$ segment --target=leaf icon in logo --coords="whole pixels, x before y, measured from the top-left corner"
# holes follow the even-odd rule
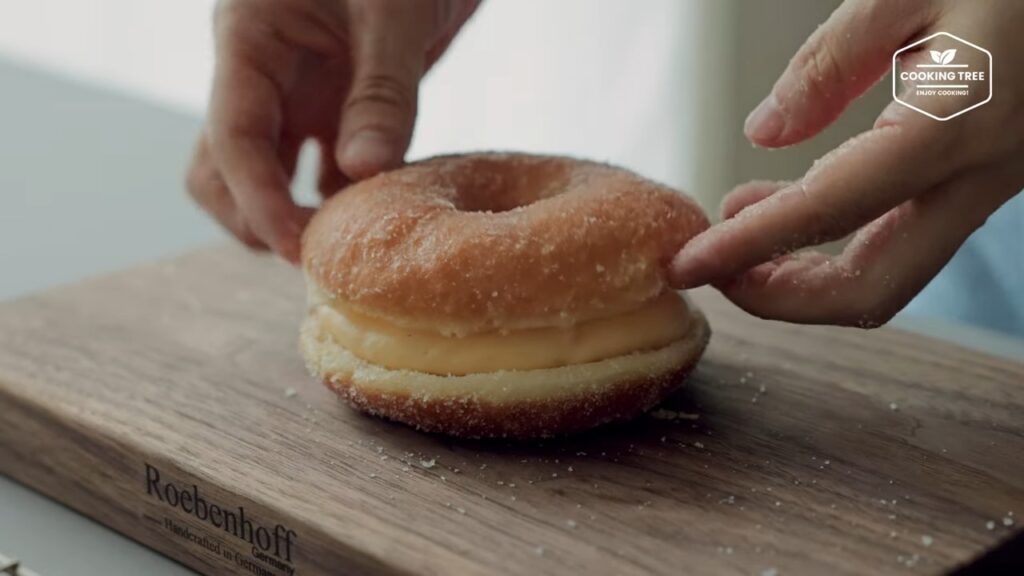
[[[932,59],[934,63],[938,64],[942,64],[943,53],[939,51],[935,50],[931,50],[930,53]]]
[[[949,49],[941,53],[941,64],[948,64],[953,61],[957,51],[956,49]]]

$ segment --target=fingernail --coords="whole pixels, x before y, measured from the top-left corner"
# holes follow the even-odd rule
[[[748,139],[757,143],[769,143],[778,139],[782,134],[785,124],[785,120],[773,92],[761,102],[748,116],[745,122],[744,131]]]
[[[670,267],[670,281],[672,285],[678,289],[691,289],[707,283],[707,281],[702,279],[703,266],[701,262],[700,257],[695,254],[696,250],[684,248],[674,258]]]
[[[342,155],[341,162],[342,167],[350,177],[359,178],[370,176],[386,168],[393,162],[394,150],[390,138],[382,132],[375,130],[364,130],[356,134],[348,143]]]
[[[278,252],[287,262],[296,267],[301,266],[301,251],[297,240],[285,240],[278,247]]]

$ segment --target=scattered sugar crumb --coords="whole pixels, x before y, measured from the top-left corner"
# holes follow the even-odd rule
[[[292,387],[288,387],[284,390],[284,394],[283,392],[285,398],[292,398],[296,396],[297,395],[297,391]]]
[[[898,411],[899,409],[898,403],[892,402],[889,405],[889,409],[892,411]]]
[[[991,521],[986,522],[986,529],[991,531],[995,529],[995,522],[990,520]]]
[[[434,459],[424,460],[426,459],[421,459],[419,463],[423,468],[427,468],[428,469],[433,468],[436,464],[436,460]]]
[[[538,556],[543,556],[545,553],[545,548],[542,546],[537,546],[534,550],[534,554]]]
[[[456,511],[460,514],[464,515],[466,514],[466,510],[465,509],[460,507],[456,507]]]
[[[929,547],[933,544],[934,540],[932,536],[926,534],[921,536],[921,541],[922,543],[925,547]]]
[[[694,443],[693,441],[693,446],[699,449],[703,449],[705,447],[704,446],[701,442],[697,441],[695,441]]]
[[[1003,525],[1008,527],[1013,525],[1014,521],[1012,517],[1008,516],[1007,516],[1002,519],[1002,521]]]
[[[569,528],[574,529],[577,527],[577,522],[571,519],[566,521],[566,524]]]

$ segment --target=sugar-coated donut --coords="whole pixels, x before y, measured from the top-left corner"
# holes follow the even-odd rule
[[[469,437],[501,436],[514,437],[546,436],[584,429],[645,411],[675,389],[700,357],[711,333],[704,317],[686,298],[668,288],[665,269],[672,254],[709,225],[702,211],[687,197],[622,169],[568,158],[509,154],[480,154],[432,158],[352,185],[326,201],[303,234],[302,257],[309,291],[309,310],[301,333],[301,347],[311,372],[357,408],[427,430]]]

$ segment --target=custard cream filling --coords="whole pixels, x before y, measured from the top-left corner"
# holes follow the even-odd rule
[[[309,314],[320,323],[322,331],[339,345],[365,361],[394,370],[408,370],[443,375],[460,375],[501,371],[542,369],[594,362],[635,352],[661,348],[684,337],[690,328],[690,314],[685,298],[673,291],[668,291],[638,308],[629,312],[568,327],[545,327],[506,332],[490,332],[451,338],[434,332],[404,328],[353,310],[336,301],[314,303]]]

